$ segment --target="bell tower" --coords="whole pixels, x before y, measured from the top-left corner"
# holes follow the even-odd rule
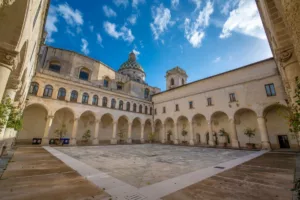
[[[177,66],[176,67],[171,69],[166,72],[166,89],[169,90],[183,85],[186,84],[188,76],[187,75],[185,71],[181,68]]]

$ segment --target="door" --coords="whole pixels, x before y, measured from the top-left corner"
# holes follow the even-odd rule
[[[280,143],[280,148],[290,148],[289,141],[288,140],[288,136],[286,135],[278,135],[279,145]]]

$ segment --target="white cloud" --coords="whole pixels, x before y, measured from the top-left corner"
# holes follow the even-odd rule
[[[113,1],[115,5],[119,7],[120,6],[122,5],[123,6],[126,8],[129,2],[128,0],[115,0]]]
[[[209,26],[209,23],[210,17],[214,10],[213,8],[213,4],[209,1],[208,1],[205,7],[200,11],[198,16],[197,19],[192,22],[191,19],[187,18],[186,17],[184,25],[185,27],[185,36],[186,38],[194,48],[197,48],[201,46],[201,43],[204,37],[205,37],[205,33],[204,31],[207,26]]]
[[[50,5],[49,11],[48,18],[47,16],[46,24],[45,28],[47,32],[47,36],[46,41],[49,43],[53,43],[55,41],[52,36],[53,33],[58,32],[58,27],[57,29],[56,23],[58,22],[57,15],[56,10],[55,12],[55,7],[51,6]]]
[[[152,7],[152,17],[154,21],[151,23],[150,24],[151,29],[154,35],[154,39],[157,40],[161,34],[167,30],[168,26],[168,25],[172,25],[173,23],[171,20],[171,13],[169,9],[168,8],[164,8],[163,4],[159,4],[161,5],[158,7]]]
[[[57,10],[57,11],[65,20],[68,25],[74,26],[78,25],[77,26],[83,25],[84,22],[82,14],[79,10],[71,8],[67,3],[63,4],[58,5]]]
[[[229,16],[223,26],[222,33],[220,34],[220,38],[227,38],[231,36],[232,32],[236,32],[261,39],[266,39],[266,37],[260,17],[257,8],[255,1],[244,0],[240,0],[240,1],[237,8],[231,11]]]
[[[230,10],[236,6],[238,4],[239,0],[227,0],[221,7],[221,13],[225,15],[228,15]]]
[[[176,9],[179,4],[179,0],[171,0],[171,7],[174,9]]]
[[[137,57],[141,54],[140,53],[138,50],[134,49],[132,51],[136,56],[137,60],[139,58]]]
[[[129,17],[128,18],[127,20],[133,25],[136,24],[137,19],[137,15],[133,14]]]
[[[189,0],[192,2],[196,5],[195,11],[199,10],[201,5],[201,1],[203,0]]]
[[[217,63],[221,61],[221,57],[218,57],[214,59],[213,62],[213,63]]]
[[[132,33],[131,29],[128,29],[125,25],[120,28],[118,32],[117,27],[117,25],[113,23],[107,22],[108,21],[104,22],[104,28],[107,33],[111,36],[117,39],[121,38],[125,41],[127,41],[131,43],[135,38]]]
[[[92,33],[94,30],[94,26],[92,25],[90,25],[89,28]]]
[[[109,7],[105,5],[104,4],[103,9],[105,16],[109,18],[110,17],[116,17],[117,15],[117,13]]]
[[[88,55],[90,52],[88,48],[88,44],[87,40],[82,38],[81,41],[82,42],[81,47],[81,51],[86,55]]]
[[[139,4],[141,4],[145,3],[145,0],[132,0],[132,6],[133,8],[137,8]]]
[[[98,32],[97,37],[97,43],[100,44],[101,47],[103,47],[102,40],[103,42],[103,40],[100,34]]]

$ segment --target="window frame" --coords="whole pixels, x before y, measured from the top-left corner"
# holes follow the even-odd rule
[[[276,89],[274,83],[268,83],[270,84],[265,84],[265,89],[267,97],[277,96],[276,95]],[[269,94],[268,92],[269,89]],[[272,90],[273,88],[273,92]]]
[[[116,101],[113,97],[113,99],[111,99],[111,104],[110,108],[115,109],[116,109]]]
[[[86,67],[82,67],[79,72],[78,78],[81,80],[88,81],[90,80],[91,71],[87,68]],[[82,76],[82,73],[86,73],[87,75],[87,80],[86,78],[82,78],[81,74]]]
[[[72,90],[70,97],[70,102],[78,102],[78,92],[76,90]],[[76,96],[76,98],[73,97]]]
[[[92,101],[92,105],[98,106],[99,102],[99,98],[98,95],[94,95]]]
[[[85,92],[84,94],[83,92],[82,99],[81,103],[84,104],[88,104],[89,100],[89,94]]]
[[[162,114],[163,113],[166,113],[166,107],[164,105],[163,110]]]
[[[124,103],[121,99],[119,102],[119,110],[123,110],[123,105]]]
[[[108,102],[108,98],[107,97],[103,97],[102,100],[102,107],[107,107]]]
[[[39,89],[39,83],[35,82],[31,82],[31,84],[29,90],[29,94],[32,95],[37,96]]]
[[[60,73],[61,68],[60,64],[56,63],[50,63],[48,69],[49,71],[57,73]],[[52,68],[54,67],[59,67],[59,70]]]
[[[194,109],[194,106],[193,101],[189,101],[189,109]]]
[[[66,89],[62,87],[61,88],[60,87],[58,91],[57,98],[59,100],[65,100],[66,96]]]
[[[229,98],[230,102],[236,102],[237,101],[236,98],[235,93],[229,93]]]
[[[53,86],[51,85],[46,85],[44,89],[43,96],[43,97],[47,98],[51,98],[53,94]],[[49,95],[49,91],[51,91],[50,94],[52,95]],[[48,95],[45,95],[46,94]]]
[[[212,106],[213,105],[212,102],[212,97],[208,97],[207,100],[207,106]]]
[[[175,111],[179,111],[179,104],[176,104],[175,107]]]

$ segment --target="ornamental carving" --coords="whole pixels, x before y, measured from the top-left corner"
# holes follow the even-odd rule
[[[284,51],[283,51],[279,54],[279,58],[280,62],[286,62],[291,58],[293,53],[293,49],[289,49]]]
[[[16,52],[6,50],[2,49],[0,49],[0,63],[1,63],[11,66],[15,65],[16,63],[18,53]]]
[[[7,84],[7,88],[9,89],[13,89],[18,90],[21,88],[22,82],[19,78],[20,77],[10,76],[9,80]]]
[[[16,0],[0,0],[0,8],[12,5],[15,1]]]

